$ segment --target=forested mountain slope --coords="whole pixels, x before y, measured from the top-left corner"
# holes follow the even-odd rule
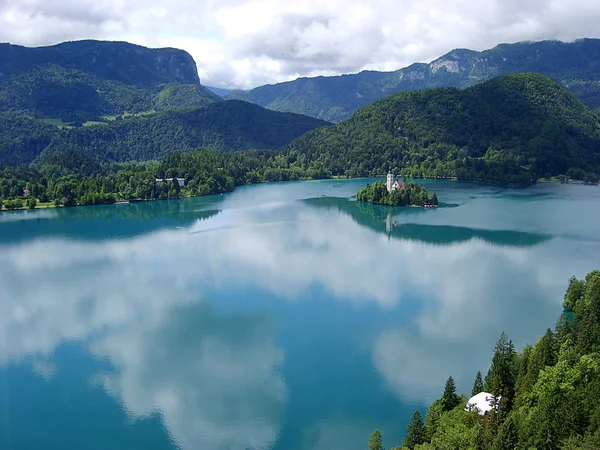
[[[302,78],[293,81],[258,87],[250,91],[235,91],[228,94],[228,98],[241,98],[274,110],[295,112],[336,122],[348,117],[359,108],[392,93],[438,87],[453,87],[462,88],[506,74],[529,72],[539,73],[547,76],[572,92],[584,103],[592,108],[600,107],[600,65],[596,63],[600,58],[600,39],[583,39],[568,43],[557,41],[525,42],[499,45],[491,49],[480,52],[466,49],[456,49],[428,64],[417,63],[393,72],[364,71],[357,74],[328,77]]]
[[[38,117],[78,123],[126,113],[136,113],[178,106],[205,105],[222,99],[201,85],[194,60],[187,52],[173,48],[151,49],[123,42],[112,42],[87,40],[61,43],[53,46],[32,48],[8,44],[0,44],[0,111],[23,112]]]
[[[503,76],[463,90],[443,88],[394,94],[361,109],[350,118],[334,126],[312,131],[291,143],[287,149],[302,165],[327,171],[328,175],[369,176],[385,173],[390,167],[398,173],[411,177],[457,177],[461,179],[506,184],[529,184],[540,176],[565,174],[582,180],[586,172],[600,173],[600,118],[570,93],[544,76],[535,74],[516,74]]]
[[[309,130],[329,124],[324,121],[301,115],[271,111],[254,104],[233,100],[215,103],[204,107],[179,108],[144,116],[126,118],[101,125],[60,129],[47,125],[23,115],[0,113],[0,163],[15,165],[33,162],[37,157],[44,159],[58,151],[73,150],[82,152],[102,162],[119,161],[141,161],[153,159],[173,153],[189,151],[201,147],[222,151],[229,151],[253,148],[262,149],[273,149],[282,147]]]

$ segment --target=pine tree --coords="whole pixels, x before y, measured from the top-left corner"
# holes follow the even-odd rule
[[[460,403],[460,399],[456,392],[456,388],[455,383],[451,375],[447,380],[445,385],[444,392],[442,398],[442,409],[445,411],[449,411],[453,409]]]
[[[524,395],[528,392],[530,388],[528,380],[530,379],[530,362],[533,351],[533,347],[530,345],[526,345],[523,349],[520,359],[520,363],[515,384],[515,406],[520,406],[524,399]]]
[[[496,397],[502,396],[501,401],[506,412],[512,408],[512,401],[514,397],[514,390],[516,378],[516,354],[513,343],[508,338],[503,331],[496,344],[490,368],[486,377],[486,390],[491,393]]]
[[[376,429],[372,434],[369,441],[369,450],[384,450],[382,443],[382,437],[381,433],[379,429]]]
[[[479,393],[484,391],[484,387],[482,375],[480,371],[478,371],[475,378],[473,386],[471,395],[473,396]]]
[[[569,322],[568,317],[566,312],[563,312],[560,316],[556,324],[555,328],[555,332],[558,348],[565,341],[568,336],[572,336],[573,330],[571,325]]]
[[[422,444],[425,439],[425,425],[422,418],[420,413],[417,409],[413,415],[407,427],[407,431],[402,446],[412,450],[414,449],[415,445]]]

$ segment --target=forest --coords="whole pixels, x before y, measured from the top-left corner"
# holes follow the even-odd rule
[[[101,164],[87,153],[70,150],[51,154],[42,164],[17,167],[0,165],[0,199],[4,199],[4,209],[16,209],[25,207],[27,202],[35,207],[30,198],[37,199],[37,205],[50,203],[54,206],[69,206],[110,203],[121,200],[144,200],[167,199],[231,192],[235,186],[275,181],[290,181],[327,178],[327,173],[303,168],[290,160],[290,156],[267,150],[260,151],[256,150],[228,153],[202,149],[186,153],[175,153],[158,160],[142,162]],[[185,187],[181,188],[177,183],[156,183],[156,179],[173,178],[185,178]],[[29,193],[29,199],[23,195],[26,189]]]
[[[163,157],[172,153],[189,151],[200,148],[210,148],[216,151],[233,151],[256,148],[265,149],[276,149],[282,147],[308,131],[329,124],[310,117],[267,110],[257,105],[239,101],[222,101],[203,107],[174,108],[141,116],[117,117],[110,122],[93,124],[89,126],[56,128],[21,112],[16,113],[8,112],[0,113],[0,163],[18,165],[39,162],[56,151],[75,150],[89,154],[100,162],[146,161]]]
[[[458,394],[452,376],[447,379],[441,397],[432,403],[423,418],[421,411],[415,411],[407,428],[403,443],[391,450],[475,449],[480,450],[547,449],[552,450],[597,450],[600,446],[600,368],[600,270],[589,273],[584,279],[571,278],[564,296],[563,310],[554,328],[547,329],[534,345],[527,345],[518,353],[508,336],[502,333],[495,346],[490,365],[484,378],[480,372],[475,374],[471,396],[484,391],[492,394],[491,411],[481,416],[476,410],[465,411],[469,396]],[[383,450],[383,435],[375,429],[368,443],[369,450]]]
[[[39,203],[69,206],[129,200],[166,199],[227,192],[239,185],[273,181],[334,178],[377,177],[391,170],[407,178],[446,178],[512,186],[527,186],[542,178],[598,184],[600,169],[600,118],[564,89],[541,75],[520,74],[504,76],[464,90],[445,88],[396,94],[363,108],[346,121],[333,126],[309,117],[275,112],[241,101],[218,102],[202,108],[178,108],[142,117],[120,118],[109,124],[61,130],[32,119],[25,114],[0,113],[0,154],[11,165],[0,166],[0,198],[4,199],[5,209],[33,205],[32,196]],[[166,175],[186,178],[185,188],[155,183]],[[395,197],[393,203],[406,201]]]
[[[582,180],[597,181],[600,170],[600,118],[570,93],[546,77],[536,74],[519,74],[503,76],[466,89],[442,88],[394,94],[362,108],[350,118],[332,127],[326,127],[309,132],[286,147],[292,154],[303,155],[309,166],[326,168],[331,174],[358,177],[386,173],[389,166],[396,173],[408,177],[454,178],[495,184],[527,186],[541,178],[563,175]]]
[[[404,185],[399,189],[388,192],[385,182],[377,181],[372,184],[368,184],[364,187],[360,189],[356,196],[359,201],[381,205],[396,206],[438,206],[438,199],[436,194],[431,194],[422,186],[416,183],[412,183],[404,182]]]

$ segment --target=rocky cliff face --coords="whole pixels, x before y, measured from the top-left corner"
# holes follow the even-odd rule
[[[92,74],[100,78],[135,85],[165,83],[200,84],[195,63],[192,57],[186,51],[170,48],[152,49],[123,42],[113,42],[88,40],[61,43],[53,46],[31,48],[8,44],[0,44],[0,73],[5,76],[12,76],[41,66],[55,65]]]

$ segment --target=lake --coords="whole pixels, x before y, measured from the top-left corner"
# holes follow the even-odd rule
[[[10,450],[130,450],[190,450],[267,449],[286,450],[365,449],[372,430],[381,429],[386,449],[400,444],[410,416],[442,394],[446,378],[452,374],[460,391],[469,393],[477,370],[487,371],[495,341],[504,330],[518,348],[535,340],[556,323],[569,277],[600,268],[600,187],[543,183],[521,190],[446,181],[421,182],[446,206],[435,209],[376,207],[349,199],[368,179],[266,184],[243,187],[231,194],[171,201],[0,213],[0,448]]]

